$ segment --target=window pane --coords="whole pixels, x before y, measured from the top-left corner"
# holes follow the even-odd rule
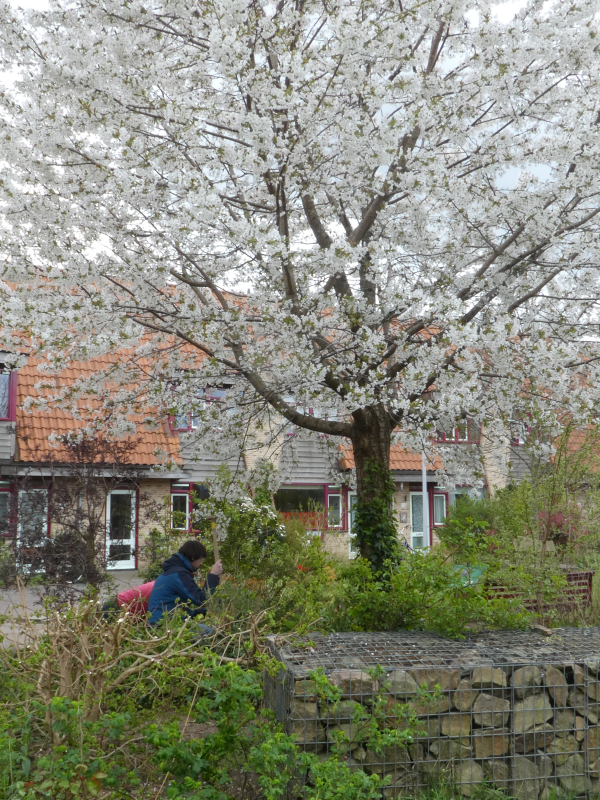
[[[182,414],[178,414],[175,419],[175,426],[176,430],[189,430],[191,422],[190,416],[187,412]]]
[[[188,503],[189,499],[187,494],[171,494],[172,514],[172,528],[185,530],[188,526],[187,521]]]
[[[132,529],[132,496],[129,494],[112,494],[110,500],[110,524],[109,535],[111,540],[130,540]]]
[[[411,495],[411,530],[413,534],[416,533],[423,534],[423,508],[422,495],[416,495]]]
[[[0,495],[0,535],[7,534],[9,533],[10,514],[10,494],[6,492],[2,492]]]
[[[354,522],[355,518],[356,506],[358,499],[356,494],[350,494],[349,497],[349,507],[348,511],[349,517],[349,528],[351,532],[354,528]]]
[[[8,417],[9,411],[9,391],[10,375],[7,373],[0,373],[0,418],[4,418]]]
[[[18,503],[18,521],[19,537],[24,544],[32,546],[44,540],[47,535],[47,493],[45,489],[19,490]]]
[[[468,424],[466,420],[462,420],[464,421],[459,422],[457,426],[457,433],[459,441],[464,441],[468,440]]]
[[[334,527],[340,527],[342,523],[342,500],[341,495],[328,495],[328,525]]]
[[[277,510],[285,513],[294,512],[302,512],[315,511],[324,507],[324,486],[318,487],[287,487],[281,488],[276,492],[274,497]]]
[[[444,495],[434,495],[434,524],[439,525],[443,524],[446,516],[446,499]]]
[[[194,484],[193,489],[196,496],[199,501],[204,501],[210,499],[210,491],[207,485],[201,484]]]

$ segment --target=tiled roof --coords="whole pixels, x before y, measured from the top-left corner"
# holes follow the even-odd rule
[[[18,370],[17,393],[17,461],[32,463],[51,461],[61,464],[70,459],[67,449],[52,445],[49,437],[53,434],[59,435],[78,430],[102,416],[102,401],[98,395],[87,395],[76,400],[77,416],[54,402],[44,408],[36,407],[35,401],[28,410],[22,407],[27,398],[35,399],[56,395],[58,390],[67,390],[78,381],[103,372],[123,359],[123,352],[99,357],[83,362],[75,362],[51,375],[37,369],[43,360],[30,357],[25,366]],[[171,431],[167,419],[155,419],[157,413],[142,402],[137,406],[133,406],[127,418],[136,425],[136,434],[129,439],[136,443],[130,456],[133,465],[150,466],[166,461],[180,461],[178,434]]]
[[[404,448],[400,444],[391,445],[390,454],[390,470],[397,471],[420,472],[422,468],[422,454],[411,451]],[[354,468],[355,463],[351,444],[340,446],[340,467],[344,470]],[[440,457],[436,456],[433,464],[427,463],[427,471],[432,472],[443,467]]]

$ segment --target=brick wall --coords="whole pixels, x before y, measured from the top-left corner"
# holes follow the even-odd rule
[[[345,560],[349,560],[349,548],[348,531],[334,531],[330,530],[324,532],[322,539],[324,550],[338,558]]]
[[[166,498],[170,498],[170,491],[171,481],[167,479],[156,479],[152,480],[141,480],[139,484],[139,499],[138,526],[138,544],[142,545],[150,529],[158,526],[156,521],[151,519],[150,515],[156,511],[164,514],[164,508],[163,504]]]

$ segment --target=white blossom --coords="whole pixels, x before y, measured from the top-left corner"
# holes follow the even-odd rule
[[[0,267],[4,345],[38,342],[53,366],[127,349],[127,354],[110,368],[112,402],[125,404],[132,393],[177,412],[195,410],[197,425],[189,446],[229,453],[272,446],[291,423],[318,434],[351,439],[357,459],[359,493],[367,440],[379,460],[394,429],[402,442],[430,435],[434,428],[467,416],[479,422],[510,419],[515,405],[554,420],[557,407],[567,406],[579,421],[595,415],[598,393],[598,350],[600,164],[598,40],[599,0],[530,0],[509,20],[501,21],[492,2],[309,0],[301,4],[221,0],[199,5],[177,0],[102,0],[54,0],[47,11],[24,13],[1,0],[0,68],[12,75],[1,98]],[[199,389],[230,381],[221,402],[201,405]]]

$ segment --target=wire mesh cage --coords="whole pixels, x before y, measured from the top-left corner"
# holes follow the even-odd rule
[[[328,634],[291,644],[279,636],[270,637],[270,648],[283,667],[276,678],[265,673],[265,701],[302,748],[324,759],[335,753],[351,767],[386,778],[382,798],[415,797],[435,783],[449,783],[465,798],[487,783],[520,800],[547,800],[600,796],[600,628],[562,628],[547,636],[530,631],[502,631],[475,635],[459,641],[419,632]],[[412,729],[412,737],[406,744],[373,749],[370,722],[375,705],[382,711],[379,728]],[[321,671],[335,690],[336,701],[322,693]]]

